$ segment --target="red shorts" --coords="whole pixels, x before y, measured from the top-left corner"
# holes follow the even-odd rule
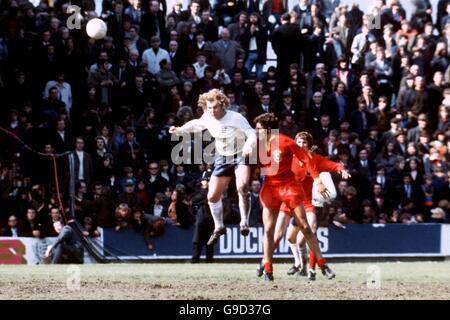
[[[304,200],[304,192],[302,186],[297,182],[293,181],[285,184],[279,185],[268,185],[264,184],[261,190],[260,195],[260,199],[263,207],[271,209],[279,209],[282,204],[286,204],[287,208],[293,209],[299,206]]]
[[[305,212],[314,212],[314,207],[311,202],[311,199],[307,199],[309,200],[304,200],[303,203],[305,210]],[[282,212],[292,216],[292,213],[289,207],[283,202],[280,208],[280,212]]]

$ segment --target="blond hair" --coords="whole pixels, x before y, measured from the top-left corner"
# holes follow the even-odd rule
[[[222,108],[225,109],[230,105],[230,101],[228,97],[218,89],[213,89],[201,95],[200,94],[198,102],[198,106],[202,107],[203,110],[205,110],[207,106],[207,102],[217,101]]]

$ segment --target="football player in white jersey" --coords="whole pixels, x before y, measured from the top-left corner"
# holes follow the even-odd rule
[[[246,160],[251,154],[256,142],[256,136],[255,131],[250,125],[245,117],[238,113],[227,109],[230,103],[228,98],[220,90],[214,89],[199,96],[199,105],[204,109],[204,114],[198,119],[192,120],[180,127],[171,127],[168,133],[180,135],[187,133],[201,132],[206,129],[210,132],[211,136],[215,138],[215,145],[216,151],[213,172],[209,183],[208,198],[208,204],[214,220],[215,225],[215,229],[207,244],[212,244],[226,232],[223,221],[223,214],[222,197],[228,186],[234,174],[236,178],[236,188],[238,192],[240,213],[241,217],[240,228],[241,235],[247,236],[249,232],[248,220],[249,210],[248,187],[250,176],[250,167]]]

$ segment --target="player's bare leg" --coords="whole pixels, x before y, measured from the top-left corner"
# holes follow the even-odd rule
[[[236,189],[238,193],[239,203],[239,207],[241,219],[240,224],[240,232],[243,236],[247,236],[249,233],[249,195],[248,184],[250,177],[250,166],[246,165],[240,165],[235,168],[236,185]]]
[[[273,254],[275,250],[275,245],[274,236],[276,223],[278,215],[278,209],[263,208],[263,213],[264,235],[264,276],[266,281],[273,281],[273,263],[272,265],[273,258]]]
[[[317,217],[316,213],[307,210],[306,214],[308,223],[310,227],[312,232],[316,235],[317,231]],[[296,242],[299,249],[302,255],[302,260],[306,260],[306,240],[303,234],[300,232],[297,236]],[[317,261],[313,251],[309,249],[309,269],[315,270],[316,261]],[[306,263],[304,269],[306,274]],[[303,257],[304,254],[304,259]]]
[[[274,234],[274,245],[277,249],[279,245],[289,225],[289,224],[291,217],[290,215],[282,211],[280,211],[277,219]]]
[[[215,228],[213,233],[208,241],[208,246],[216,242],[219,237],[225,233],[225,227],[223,221],[223,212],[222,197],[225,191],[228,187],[231,177],[223,176],[216,176],[212,175],[210,180],[208,194],[207,196],[208,200],[208,204],[215,224]]]
[[[318,265],[322,272],[327,278],[331,279],[335,277],[334,272],[327,266],[326,262],[321,253],[317,238],[315,234],[312,231],[308,223],[305,211],[302,204],[294,209],[295,217],[300,230],[303,234],[310,249],[314,254],[317,259]]]
[[[299,230],[300,230],[298,226],[291,224],[290,224],[287,231],[287,237],[288,241],[292,254],[294,257],[294,265],[288,270],[287,274],[289,275],[293,275],[299,272],[303,267],[303,262],[301,258],[301,256],[297,243],[297,235],[299,234]]]
[[[280,211],[277,219],[274,234],[274,247],[275,249],[279,246],[280,242],[283,237],[286,230],[289,224],[291,217],[290,215],[282,211]],[[264,260],[263,258],[257,269],[257,276],[259,277],[263,275],[264,269]]]

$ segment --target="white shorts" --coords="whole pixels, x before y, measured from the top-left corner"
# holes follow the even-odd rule
[[[322,172],[319,176],[326,189],[327,189],[330,195],[330,197],[328,198],[324,198],[317,190],[317,184],[315,183],[313,184],[312,197],[312,204],[316,207],[323,207],[325,203],[329,203],[335,199],[337,195],[336,189],[330,173],[328,172]]]

